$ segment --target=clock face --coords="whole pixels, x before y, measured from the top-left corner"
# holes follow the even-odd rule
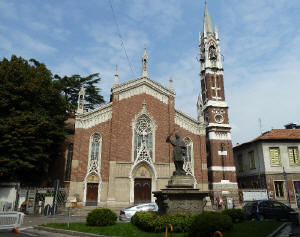
[[[218,123],[222,123],[224,121],[224,117],[220,114],[218,114],[214,116],[215,121]]]

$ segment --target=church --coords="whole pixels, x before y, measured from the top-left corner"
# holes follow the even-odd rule
[[[186,155],[184,159],[184,170],[194,178],[194,188],[208,192],[213,201],[217,196],[228,196],[237,191],[236,171],[234,163],[229,120],[228,119],[228,106],[225,99],[222,61],[220,49],[218,31],[214,30],[207,6],[205,6],[203,30],[199,36],[200,46],[200,71],[201,95],[195,103],[198,113],[198,118],[193,118],[178,110],[174,107],[176,95],[171,80],[167,88],[148,76],[148,58],[146,49],[141,59],[142,69],[141,77],[123,83],[119,83],[117,70],[112,90],[110,102],[95,109],[88,111],[84,109],[85,92],[82,88],[78,97],[78,106],[75,119],[75,129],[73,157],[69,187],[69,196],[75,198],[83,205],[114,206],[155,201],[152,192],[165,188],[175,169],[172,157],[172,146],[166,142],[167,135],[172,134],[172,140],[177,132],[187,147]]]

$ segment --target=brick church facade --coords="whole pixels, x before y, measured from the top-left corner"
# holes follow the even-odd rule
[[[78,99],[78,107],[75,119],[75,127],[74,146],[71,175],[69,186],[70,190],[69,197],[75,197],[84,205],[126,205],[134,203],[155,201],[152,193],[165,187],[175,168],[172,159],[172,147],[166,141],[166,137],[171,134],[179,133],[186,145],[187,149],[184,165],[186,172],[194,177],[194,187],[202,191],[209,191],[213,198],[215,192],[220,190],[225,194],[229,195],[231,190],[237,190],[237,186],[228,116],[228,107],[225,100],[222,63],[217,30],[213,31],[212,23],[206,5],[204,17],[203,33],[200,37],[201,86],[202,90],[197,102],[198,118],[194,119],[175,108],[175,92],[172,85],[172,78],[168,88],[151,79],[148,75],[148,57],[145,49],[142,59],[142,76],[119,85],[118,78],[118,73],[116,72],[114,84],[111,90],[111,99],[109,103],[90,111],[84,111],[84,89],[80,91]]]

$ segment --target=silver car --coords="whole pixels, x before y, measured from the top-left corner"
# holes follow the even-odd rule
[[[130,222],[131,218],[136,212],[143,211],[152,211],[156,212],[158,211],[158,207],[156,203],[146,203],[144,204],[140,204],[132,206],[128,208],[123,209],[120,211],[119,220],[125,222]]]

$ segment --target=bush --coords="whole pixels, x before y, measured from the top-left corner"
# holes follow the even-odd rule
[[[213,236],[214,232],[217,231],[222,231],[220,232],[231,230],[233,226],[232,220],[229,216],[216,212],[205,212],[195,217],[190,229],[189,234],[190,237],[208,237]]]
[[[88,226],[107,226],[115,224],[116,221],[118,217],[117,217],[116,213],[106,208],[102,208],[104,209],[95,209],[88,213],[86,220]]]
[[[242,222],[246,219],[246,215],[245,214],[242,210],[243,209],[227,209],[223,211],[222,210],[222,214],[228,215],[232,220],[233,223],[238,223]]]
[[[153,212],[137,212],[131,219],[131,223],[135,225],[139,228],[144,231],[151,232],[164,232],[167,224],[172,224],[173,228],[173,232],[177,232],[181,233],[184,232],[188,232],[192,224],[195,215],[191,214],[170,214],[162,216],[160,216]]]

